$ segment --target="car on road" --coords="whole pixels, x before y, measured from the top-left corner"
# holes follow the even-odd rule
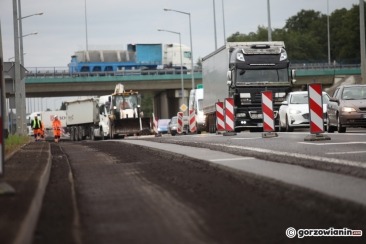
[[[163,134],[169,133],[168,132],[168,130],[170,119],[159,119],[157,123],[157,125],[158,133]]]
[[[168,133],[174,136],[179,132],[177,132],[178,124],[178,118],[179,117],[175,116],[173,117],[172,117],[169,123],[168,129]],[[188,134],[189,128],[188,120],[188,116],[183,116],[183,134]]]
[[[290,92],[282,103],[279,109],[279,130],[282,131],[292,132],[296,128],[306,128],[310,126],[309,119],[309,100],[307,91],[296,91],[294,92]],[[325,117],[327,109],[327,105],[329,101],[330,97],[326,92],[322,92],[323,108],[323,112],[324,122],[326,121]],[[325,127],[327,126],[325,122]]]
[[[366,85],[357,85],[342,85],[337,88],[334,93],[329,102],[327,110],[327,118],[328,128],[327,130],[330,134],[336,130],[340,133],[345,133],[347,127],[362,127],[366,128]]]

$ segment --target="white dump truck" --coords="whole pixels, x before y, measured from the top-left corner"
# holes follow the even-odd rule
[[[70,140],[74,141],[78,141],[83,140],[87,137],[93,140],[97,137],[104,138],[105,133],[102,126],[100,126],[100,120],[99,103],[98,105],[99,99],[97,98],[90,98],[86,99],[82,99],[68,102],[66,102],[66,123],[70,133]]]
[[[144,118],[141,110],[140,112],[140,95],[134,91],[125,91],[122,84],[117,84],[114,92],[110,95],[102,96],[98,98],[93,98],[77,100],[69,102],[66,102],[66,123],[70,133],[70,139],[74,141],[83,140],[87,137],[93,140],[99,138],[99,139],[112,138],[123,138],[129,135],[146,135],[152,133],[152,128],[150,118]]]

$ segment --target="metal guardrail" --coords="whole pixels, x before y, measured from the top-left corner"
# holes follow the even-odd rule
[[[124,70],[118,71],[96,72],[70,72],[68,67],[28,67],[26,74],[27,78],[58,77],[62,78],[71,77],[91,77],[114,76],[119,76],[160,75],[179,75],[181,70],[177,69],[173,69],[141,70]],[[302,70],[313,70],[311,71],[320,70],[324,70],[331,71],[353,69],[360,69],[360,64],[334,64],[329,65],[328,63],[305,63],[303,64],[297,63],[289,65],[291,69]],[[202,74],[202,69],[195,69],[194,72],[196,74]],[[190,74],[192,70],[183,70],[183,74]]]
[[[34,78],[51,77],[62,77],[60,78],[69,77],[90,77],[113,76],[136,76],[143,75],[141,76],[148,75],[177,75],[181,74],[180,69],[174,69],[140,70],[125,70],[115,71],[93,72],[71,72],[65,67],[37,67],[33,68],[27,68],[26,74],[27,78],[36,77]],[[183,69],[183,74],[190,74],[192,70]],[[202,70],[194,70],[194,73],[202,73]]]

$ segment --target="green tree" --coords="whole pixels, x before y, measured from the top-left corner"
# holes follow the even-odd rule
[[[328,58],[328,44],[327,21],[327,15],[321,13],[313,10],[302,10],[295,15],[287,19],[285,26],[279,29],[272,30],[272,37],[273,41],[284,41],[288,52],[289,58],[292,62],[327,62]],[[354,5],[350,10],[344,9],[335,10],[329,17],[330,23],[331,60],[334,60],[339,63],[360,63],[359,9],[359,5]],[[262,26],[258,26],[257,31],[246,34],[236,32],[227,38],[227,42],[240,42],[263,41],[268,40],[268,32],[266,27]]]

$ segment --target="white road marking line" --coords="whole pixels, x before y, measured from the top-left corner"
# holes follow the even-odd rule
[[[332,158],[328,158],[317,156],[313,156],[304,154],[296,153],[292,153],[276,151],[271,150],[267,149],[240,146],[232,145],[220,144],[212,143],[209,145],[213,145],[215,146],[231,148],[240,149],[270,154],[281,156],[289,156],[301,159],[305,159],[318,161],[332,163],[341,165],[352,166],[363,168],[366,168],[366,163],[362,163],[360,162],[347,160]]]
[[[212,162],[228,161],[237,161],[242,160],[255,159],[252,157],[242,157],[238,158],[228,158],[220,159],[216,159],[208,160]]]
[[[254,138],[231,138],[229,139],[236,140],[245,140],[258,139],[262,139],[262,137],[258,137]]]
[[[333,155],[340,154],[347,154],[362,153],[366,153],[366,151],[351,151],[349,152],[336,152],[326,153],[327,154],[331,154],[329,155],[335,154]]]
[[[356,144],[366,144],[366,142],[347,142],[331,143],[333,142],[325,143],[309,142],[299,142],[297,143],[311,145],[321,146],[336,145],[341,145]]]

